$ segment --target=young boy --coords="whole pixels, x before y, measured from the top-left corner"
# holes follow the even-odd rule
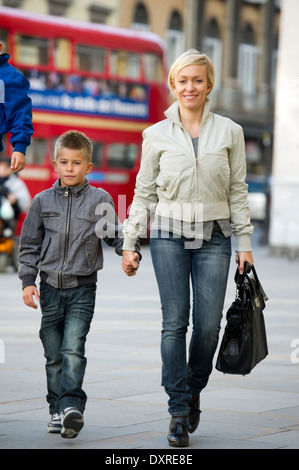
[[[33,134],[32,115],[32,107],[31,100],[28,95],[29,86],[29,82],[24,76],[8,63],[10,56],[7,54],[1,54],[3,45],[0,41],[0,152],[4,148],[2,139],[4,134],[11,133],[10,143],[14,148],[11,158],[11,169],[14,171],[21,171],[25,165],[25,155],[26,149],[30,144],[31,135]]]
[[[82,386],[86,363],[84,355],[84,346],[94,311],[96,289],[97,271],[103,268],[103,256],[100,235],[108,245],[114,247],[117,254],[122,255],[121,227],[115,212],[113,201],[110,195],[102,189],[91,186],[85,178],[92,168],[92,143],[82,132],[68,131],[60,136],[56,143],[54,167],[59,177],[53,187],[36,195],[32,202],[23,225],[20,242],[20,266],[19,275],[23,285],[23,299],[25,304],[33,308],[37,308],[34,297],[39,300],[42,314],[40,333],[46,359],[46,369],[48,393],[47,397],[51,419],[48,425],[48,432],[60,432],[63,438],[75,438],[83,425],[83,414],[87,398]],[[40,272],[40,295],[34,282]],[[139,253],[135,255],[139,262]]]

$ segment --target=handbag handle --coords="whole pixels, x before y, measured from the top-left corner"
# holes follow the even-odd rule
[[[241,286],[246,278],[249,279],[248,273],[252,272],[255,279],[256,287],[259,292],[262,296],[265,302],[266,301],[268,300],[268,297],[264,291],[264,290],[259,280],[257,273],[253,264],[252,265],[247,262],[245,262],[244,267],[244,273],[240,275],[238,268],[237,268],[235,276],[235,283],[239,286]]]

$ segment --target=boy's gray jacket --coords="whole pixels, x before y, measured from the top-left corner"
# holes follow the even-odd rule
[[[59,186],[59,179],[51,188],[36,195],[31,204],[22,228],[20,243],[20,262],[19,275],[24,287],[35,284],[35,280],[39,271],[41,278],[54,287],[66,289],[89,283],[96,282],[98,270],[103,268],[103,255],[100,237],[109,245],[114,247],[117,254],[122,255],[122,227],[116,215],[112,198],[105,190],[91,186],[86,179],[83,185],[67,188]]]
[[[209,99],[205,105],[201,128],[199,133],[197,159],[195,157],[192,141],[190,136],[181,123],[177,101],[166,112],[166,119],[146,129],[143,133],[143,143],[141,167],[137,176],[135,194],[129,217],[124,223],[124,250],[132,250],[138,236],[143,235],[151,211],[164,218],[198,223],[225,219],[230,220],[233,232],[236,237],[239,251],[251,251],[250,235],[254,232],[250,220],[246,178],[246,161],[243,131],[241,127],[229,119],[210,112],[210,104]]]

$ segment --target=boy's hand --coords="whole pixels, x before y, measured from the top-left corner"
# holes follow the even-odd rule
[[[123,252],[122,267],[123,271],[129,276],[134,276],[136,273],[139,267],[139,263],[140,259],[139,254],[135,252],[127,250],[124,250]]]
[[[23,300],[26,305],[35,309],[37,309],[37,304],[34,302],[33,297],[35,297],[38,302],[40,300],[39,293],[36,287],[34,286],[28,286],[23,289]]]
[[[11,160],[11,167],[10,167],[12,171],[17,172],[23,170],[25,166],[25,156],[24,154],[20,152],[15,151],[12,153]]]

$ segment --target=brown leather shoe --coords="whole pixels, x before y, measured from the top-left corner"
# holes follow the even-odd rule
[[[200,415],[201,411],[199,408],[199,396],[193,396],[189,402],[189,407],[190,409],[188,417],[188,431],[189,433],[193,433],[197,428],[200,420]]]
[[[177,447],[186,447],[189,445],[188,424],[188,416],[180,416],[178,417],[172,417],[170,422],[169,431],[167,438],[170,446]]]

